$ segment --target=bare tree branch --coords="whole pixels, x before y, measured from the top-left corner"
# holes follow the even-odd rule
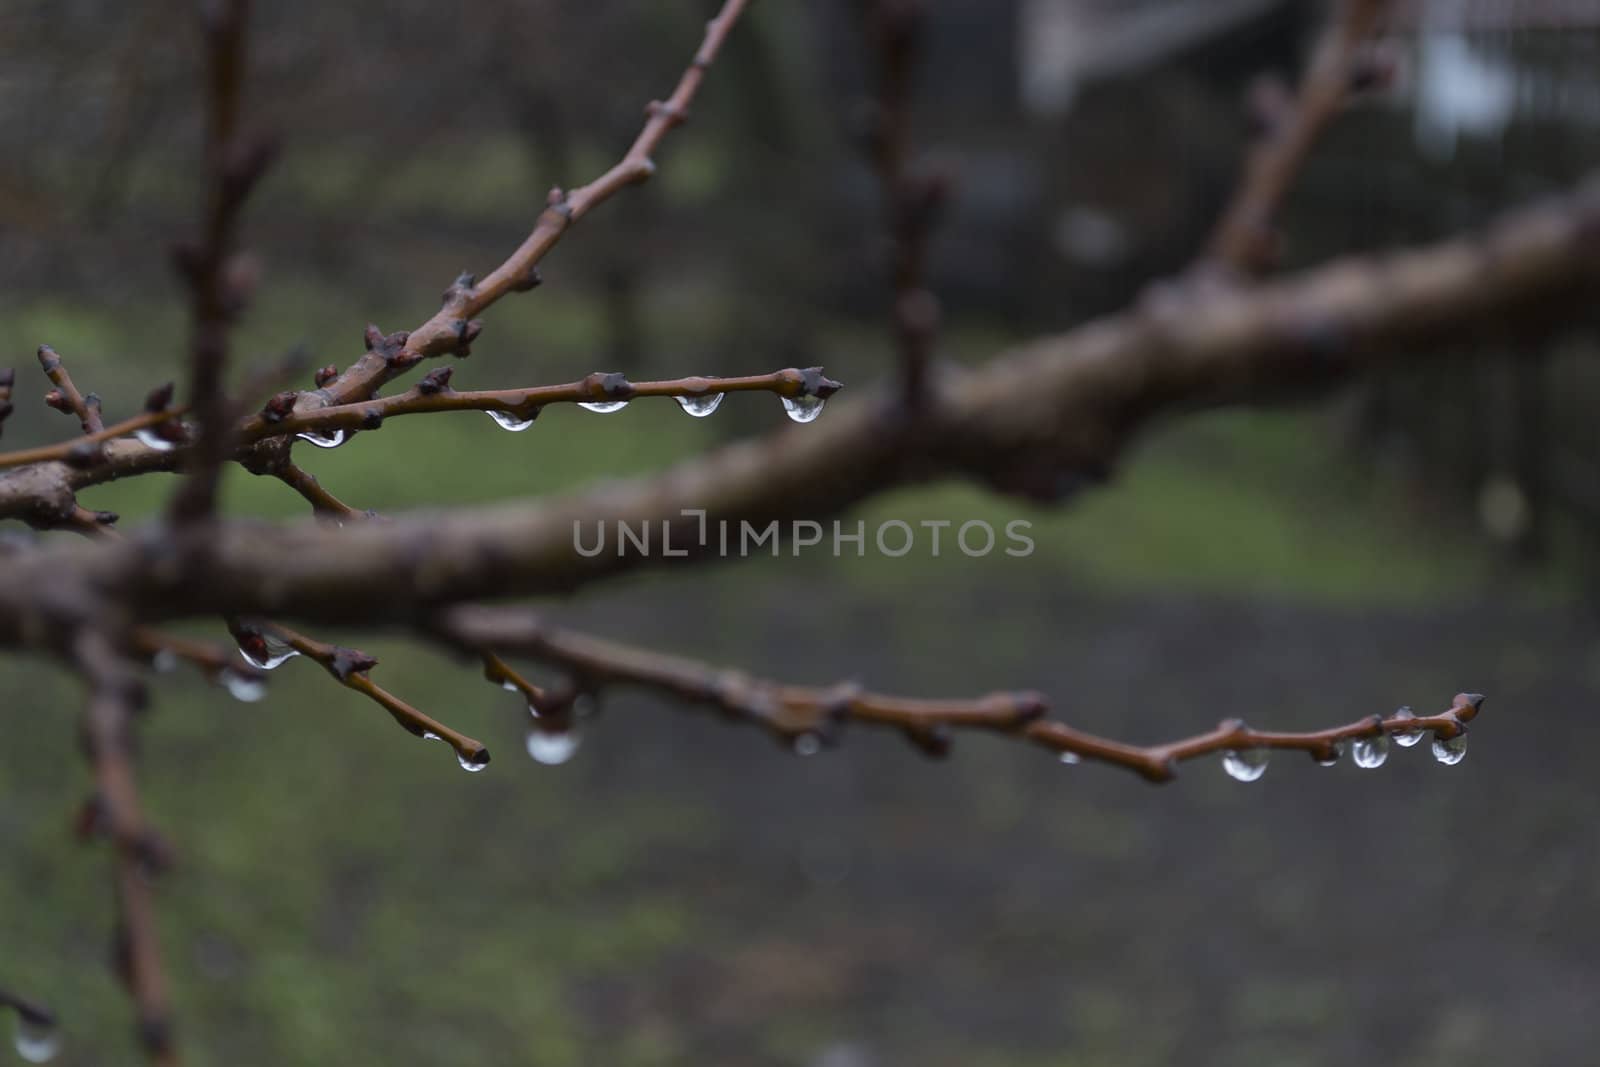
[[[1202,264],[1241,274],[1259,273],[1276,261],[1278,242],[1273,222],[1323,130],[1345,109],[1353,93],[1371,81],[1375,71],[1362,62],[1361,46],[1368,41],[1390,4],[1390,0],[1336,0],[1293,101],[1256,100],[1261,133],[1247,157],[1243,177],[1234,199],[1215,228]]]
[[[524,611],[458,607],[435,622],[436,631],[458,646],[478,651],[507,678],[511,673],[491,650],[528,656],[572,672],[588,690],[616,685],[645,688],[716,709],[732,720],[758,725],[803,755],[838,742],[841,730],[853,723],[897,729],[916,747],[933,756],[947,755],[955,729],[1000,732],[1043,747],[1076,762],[1083,759],[1121,766],[1157,783],[1175,778],[1178,763],[1220,752],[1239,753],[1274,749],[1301,751],[1324,763],[1337,760],[1348,742],[1379,746],[1357,762],[1375,766],[1387,752],[1388,737],[1397,735],[1408,745],[1430,731],[1439,743],[1452,742],[1449,755],[1460,751],[1456,744],[1484,702],[1478,694],[1457,694],[1450,708],[1436,716],[1418,717],[1405,710],[1390,717],[1376,715],[1325,730],[1294,733],[1253,730],[1239,720],[1227,720],[1207,733],[1158,745],[1137,746],[1083,732],[1048,717],[1048,701],[1036,692],[999,692],[968,700],[927,700],[872,693],[852,683],[819,688],[780,684],[685,658],[644,650],[555,627]]]
[[[84,627],[74,641],[73,657],[90,684],[90,698],[85,720],[86,751],[95,771],[95,806],[114,851],[116,888],[120,914],[114,955],[137,1008],[139,1039],[152,1063],[175,1066],[179,1061],[173,1042],[168,987],[161,961],[152,897],[152,877],[168,865],[167,848],[145,823],[134,779],[131,736],[133,722],[146,701],[145,688],[112,639],[99,628]]]
[[[207,46],[207,92],[205,212],[199,239],[175,248],[175,261],[190,291],[191,314],[190,405],[199,424],[199,434],[186,458],[189,475],[171,503],[171,515],[178,521],[202,520],[213,512],[220,469],[228,456],[233,418],[225,384],[230,329],[254,285],[255,269],[250,261],[234,254],[235,235],[243,203],[269,165],[276,149],[270,138],[242,135],[239,126],[249,12],[249,0],[204,0],[201,19]]]
[[[464,274],[445,294],[442,309],[415,330],[390,336],[399,339],[398,350],[373,350],[365,355],[319,393],[302,396],[300,409],[351,403],[371,398],[381,386],[426,358],[456,352],[473,329],[472,321],[509,292],[525,291],[540,284],[539,263],[577,221],[621,190],[648,179],[655,171],[653,155],[668,131],[688,120],[690,107],[707,72],[749,0],[725,0],[718,14],[708,22],[703,41],[669,99],[648,104],[645,126],[620,161],[591,183],[568,191],[553,187],[532,231],[514,253],[482,280]]]
[[[949,192],[944,174],[913,169],[909,158],[913,79],[927,16],[923,0],[864,0],[863,13],[866,35],[875,55],[878,94],[867,117],[867,146],[869,158],[878,175],[891,243],[891,318],[907,407],[914,410],[926,403],[928,370],[940,316],[939,302],[926,283],[928,245],[936,218]]]
[[[141,611],[154,615],[283,613],[324,620],[404,619],[431,604],[573,589],[596,579],[664,561],[634,553],[579,556],[573,549],[574,523],[671,525],[673,543],[693,549],[701,521],[754,522],[833,515],[877,490],[940,475],[963,472],[1004,490],[1050,500],[1102,479],[1134,432],[1162,414],[1325,384],[1444,346],[1490,322],[1505,326],[1589,307],[1600,272],[1600,181],[1569,196],[1507,217],[1484,235],[1383,257],[1356,257],[1255,289],[1176,288],[1132,312],[1028,345],[967,374],[950,373],[939,383],[944,399],[926,433],[904,434],[882,401],[847,406],[821,423],[722,448],[655,477],[527,507],[469,511],[326,531],[315,524],[227,526],[219,532],[204,581],[165,575],[144,559],[157,545],[48,546],[33,559],[0,562],[0,636],[15,632],[15,619],[43,573],[78,573],[121,589]],[[0,476],[0,516],[24,508]],[[59,474],[69,487],[100,474],[61,467]]]
[[[47,405],[78,417],[84,434],[89,435],[97,434],[105,429],[102,418],[100,399],[93,394],[86,396],[81,394],[68,373],[59,355],[48,345],[41,345],[36,352],[42,368],[56,389],[45,396]]]

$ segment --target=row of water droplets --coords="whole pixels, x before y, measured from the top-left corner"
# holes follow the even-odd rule
[[[1386,733],[1373,736],[1353,739],[1350,745],[1351,757],[1356,766],[1363,769],[1377,769],[1385,763],[1391,750],[1391,742],[1407,749],[1421,742],[1424,730],[1402,730],[1390,735]],[[1252,782],[1260,779],[1265,773],[1270,757],[1270,750],[1261,748],[1224,751],[1222,762],[1225,772],[1236,781]],[[1460,763],[1466,752],[1466,735],[1462,733],[1443,739],[1436,734],[1432,742],[1432,754],[1439,763],[1450,766]],[[1337,763],[1345,751],[1344,743],[1336,743],[1327,757],[1317,760],[1321,766],[1331,766]],[[1408,720],[1416,717],[1409,707],[1403,707],[1394,714],[1397,719]]]
[[[808,394],[798,397],[780,396],[785,411],[792,420],[799,423],[810,423],[820,415],[825,403],[824,398]],[[726,393],[711,393],[698,396],[674,396],[681,409],[692,417],[705,418],[716,412],[725,398]],[[521,432],[532,426],[537,416],[524,418],[513,412],[489,411],[485,413],[502,428],[512,432]],[[578,406],[594,413],[607,414],[619,411],[629,405],[629,400],[607,400],[601,401],[578,402]]]
[[[798,423],[810,423],[819,417],[825,404],[825,398],[807,394],[794,397],[782,395],[780,399],[789,418]],[[674,396],[683,411],[696,418],[709,417],[719,408],[726,393],[712,393],[699,396]],[[318,447],[328,449],[337,448],[347,440],[347,433],[342,428],[325,432],[312,430],[296,433],[296,437]],[[500,427],[510,432],[521,432],[531,427],[537,415],[525,419],[514,412],[486,411],[487,415]],[[157,451],[171,451],[176,444],[161,436],[151,427],[135,430],[136,440]],[[579,402],[578,406],[591,412],[606,414],[622,410],[629,404],[628,400]]]
[[[13,1041],[14,1048],[23,1061],[35,1064],[46,1063],[55,1058],[61,1047],[60,1031],[52,1021],[17,1012],[15,1018]]]

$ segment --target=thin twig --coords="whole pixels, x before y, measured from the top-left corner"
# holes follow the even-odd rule
[[[490,753],[482,743],[436,720],[380,687],[370,678],[369,673],[378,663],[377,659],[364,652],[320,641],[276,623],[234,623],[234,632],[242,647],[250,647],[253,641],[266,637],[274,638],[322,667],[342,686],[365,695],[387,711],[404,729],[418,737],[442,739],[454,749],[463,766],[480,767],[490,762]]]
[[[1370,38],[1390,0],[1339,0],[1317,42],[1294,101],[1275,114],[1262,116],[1264,131],[1251,148],[1239,188],[1212,235],[1203,264],[1240,274],[1259,273],[1276,259],[1275,218],[1323,130],[1343,111],[1361,80],[1358,64],[1359,49]]]
[[[85,722],[87,751],[95,772],[97,810],[114,849],[116,890],[120,913],[115,956],[136,1006],[140,1041],[152,1063],[169,1067],[179,1062],[173,1041],[167,983],[161,960],[153,906],[151,876],[166,865],[166,847],[148,828],[140,806],[132,764],[131,733],[134,718],[144,705],[145,691],[135,672],[103,632],[87,628],[79,634],[74,647],[76,661],[91,687]]]
[[[44,371],[56,389],[45,398],[48,405],[72,414],[79,418],[83,433],[87,435],[95,434],[105,429],[99,399],[91,394],[87,398],[76,387],[59,355],[48,345],[40,345],[37,351],[38,358]]]
[[[758,725],[803,752],[834,741],[849,722],[897,729],[922,751],[945,755],[955,729],[972,729],[1009,734],[1059,753],[1120,766],[1158,783],[1173,779],[1178,763],[1221,751],[1267,748],[1304,751],[1321,760],[1336,758],[1341,743],[1388,734],[1431,732],[1443,740],[1459,736],[1479,710],[1483,697],[1460,693],[1447,711],[1431,717],[1373,716],[1331,729],[1297,733],[1257,731],[1230,719],[1207,733],[1159,745],[1137,746],[1087,733],[1048,717],[1047,699],[1034,691],[998,692],[968,700],[928,700],[873,693],[848,682],[825,688],[782,684],[711,666],[697,660],[655,652],[551,626],[525,611],[459,608],[443,616],[436,629],[456,643],[487,657],[497,652],[526,655],[572,672],[587,689],[615,685],[642,687],[715,708],[731,718]]]
[[[275,149],[269,139],[243,137],[238,129],[249,7],[247,0],[207,0],[202,10],[207,49],[207,93],[205,210],[199,240],[178,247],[176,262],[189,289],[191,310],[190,402],[199,424],[199,434],[186,457],[187,477],[171,501],[170,512],[178,522],[204,519],[214,511],[219,475],[229,452],[234,419],[224,385],[231,327],[253,287],[253,269],[234,253],[235,235],[243,203],[268,166]]]
[[[926,283],[928,247],[934,223],[949,189],[943,174],[915,172],[909,163],[913,75],[918,61],[927,12],[922,0],[870,0],[864,6],[865,31],[877,58],[878,93],[868,117],[867,144],[870,161],[878,175],[891,245],[891,322],[900,362],[904,402],[913,411],[924,405],[928,384],[927,369],[940,316],[939,302]]]
[[[73,440],[0,454],[0,469],[5,469],[56,461],[71,463],[84,468],[100,463],[101,457],[92,446],[121,437],[133,434],[142,429],[152,429],[182,417],[188,410],[186,406],[178,405],[159,410],[143,412],[98,431]],[[150,449],[157,454],[166,450]]]
[[[727,378],[699,376],[659,381],[632,382],[619,373],[593,373],[573,383],[515,389],[458,392],[448,387],[449,367],[432,372],[408,392],[357,403],[305,410],[277,416],[271,403],[266,411],[246,421],[238,430],[241,440],[253,441],[282,435],[372,429],[388,418],[401,415],[469,410],[504,413],[518,420],[533,420],[546,405],[561,403],[614,403],[649,397],[700,398],[735,392],[767,392],[782,397],[795,398],[808,395],[826,399],[843,388],[843,384],[823,376],[820,366],[806,369],[787,368],[770,374]]]
[[[624,188],[647,180],[655,171],[653,155],[667,132],[687,120],[691,105],[711,64],[748,4],[748,0],[726,0],[718,14],[708,22],[703,42],[668,100],[650,102],[642,130],[619,162],[589,184],[567,191],[552,189],[531,233],[506,260],[480,281],[465,275],[447,291],[440,311],[418,328],[400,336],[401,350],[385,354],[369,352],[318,394],[305,394],[304,407],[346,404],[371,398],[383,384],[426,358],[458,351],[472,320],[510,292],[527,290],[539,284],[538,265],[574,223]]]
[[[286,461],[273,471],[274,475],[302,496],[311,506],[315,515],[343,522],[367,517],[366,513],[343,502],[322,486],[316,477],[291,461]]]

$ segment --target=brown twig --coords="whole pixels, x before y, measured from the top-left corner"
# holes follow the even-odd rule
[[[480,281],[466,274],[446,291],[442,309],[414,331],[390,336],[399,338],[398,351],[369,352],[320,392],[302,396],[303,409],[352,403],[370,398],[385,383],[424,359],[454,352],[462,346],[472,321],[509,292],[524,291],[539,284],[538,265],[574,223],[624,188],[647,180],[654,172],[653,155],[667,132],[687,120],[691,105],[710,65],[748,4],[748,0],[725,0],[718,14],[708,22],[703,42],[668,100],[649,103],[644,128],[619,162],[589,184],[570,190],[552,189],[531,233],[506,260]]]
[[[113,531],[109,529],[117,522],[119,517],[116,513],[105,511],[97,511],[85,508],[80,505],[74,505],[72,509],[54,528],[70,530],[88,536],[101,536]]]
[[[79,418],[83,433],[89,436],[105,430],[99,398],[91,394],[87,397],[78,390],[61,359],[50,345],[40,345],[37,351],[37,356],[46,375],[56,388],[46,396],[46,402],[49,406],[74,415]]]
[[[248,0],[206,0],[201,9],[207,48],[207,112],[205,158],[205,209],[199,239],[175,248],[175,261],[191,295],[190,404],[199,423],[199,433],[186,458],[188,475],[171,502],[170,513],[177,521],[196,521],[213,513],[220,470],[228,457],[234,420],[224,384],[231,326],[253,288],[255,271],[250,262],[234,254],[235,234],[243,203],[270,163],[275,148],[269,138],[247,138],[239,132],[239,103],[243,88]]]
[[[847,723],[897,728],[918,748],[935,756],[947,753],[954,729],[972,729],[1009,734],[1064,755],[1121,766],[1157,783],[1173,779],[1178,763],[1218,752],[1270,749],[1301,750],[1322,761],[1337,759],[1342,744],[1386,735],[1431,733],[1443,741],[1460,736],[1484,700],[1476,694],[1458,694],[1449,709],[1435,716],[1371,716],[1346,725],[1318,731],[1293,733],[1252,730],[1239,720],[1228,720],[1210,732],[1160,745],[1136,746],[1084,732],[1047,717],[1047,700],[1036,692],[999,692],[969,700],[927,700],[872,693],[848,682],[827,688],[786,685],[711,666],[695,660],[642,649],[554,627],[523,611],[459,608],[438,619],[435,629],[453,642],[501,665],[497,677],[509,675],[492,650],[529,656],[571,672],[588,688],[618,685],[647,688],[717,709],[732,719],[758,725],[803,753],[834,742]]]
[[[415,736],[443,740],[455,751],[462,766],[470,770],[480,769],[490,761],[490,754],[482,743],[434,719],[372,682],[369,673],[379,661],[365,652],[322,642],[276,623],[233,623],[232,628],[241,648],[258,656],[267,654],[268,646],[259,643],[270,637],[321,666],[342,686],[365,695],[387,711],[402,727]]]
[[[115,856],[115,882],[120,913],[115,957],[137,1008],[139,1038],[147,1055],[154,1064],[173,1065],[179,1063],[172,1036],[168,988],[162,964],[153,908],[151,877],[167,865],[167,848],[145,823],[134,779],[131,744],[131,728],[146,699],[143,684],[106,634],[91,628],[81,631],[74,644],[75,659],[90,685],[89,707],[85,717],[85,742],[96,780],[95,806],[104,832],[110,837]]]
[[[291,461],[286,461],[274,471],[275,476],[302,496],[311,506],[315,515],[341,522],[367,518],[367,513],[346,504],[322,486],[316,477]]]
[[[140,430],[157,428],[187,414],[187,408],[180,405],[154,410],[148,410],[81,438],[50,445],[0,454],[0,470],[50,462],[63,462],[83,468],[102,463],[103,455],[92,446],[133,434]],[[153,453],[163,452],[167,449],[149,449]]]
[[[939,302],[925,282],[928,246],[935,220],[949,192],[944,174],[915,172],[909,163],[913,75],[918,62],[927,13],[922,0],[868,0],[863,6],[864,29],[877,58],[878,92],[868,116],[867,145],[869,158],[879,179],[891,245],[891,321],[900,361],[903,397],[908,409],[916,410],[926,403],[929,363],[940,316]]]
[[[244,422],[238,433],[245,442],[290,434],[329,434],[375,428],[388,418],[401,415],[469,410],[503,413],[522,422],[536,418],[544,406],[557,403],[591,403],[610,404],[648,397],[703,398],[734,392],[768,392],[781,397],[814,396],[825,400],[844,387],[823,375],[820,367],[802,369],[789,368],[764,375],[724,378],[699,376],[659,381],[631,382],[621,373],[595,373],[573,383],[515,389],[458,392],[448,387],[450,367],[433,371],[408,392],[357,403],[300,411],[296,405],[289,414],[277,414],[271,401],[264,412]]]
[[[1251,148],[1239,188],[1212,235],[1202,264],[1239,274],[1259,273],[1275,262],[1278,246],[1273,221],[1323,130],[1344,111],[1351,96],[1364,79],[1359,65],[1360,49],[1376,28],[1390,0],[1339,0],[1317,42],[1294,101],[1263,117],[1263,132]]]
[[[550,693],[545,689],[532,683],[491,650],[484,649],[479,653],[484,665],[484,676],[487,680],[504,688],[509,687],[522,695],[530,707],[541,708],[549,704]]]

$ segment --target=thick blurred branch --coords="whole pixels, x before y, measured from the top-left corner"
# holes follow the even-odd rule
[[[166,575],[148,561],[160,544],[49,546],[30,559],[0,562],[0,640],[15,641],[41,575],[76,574],[126,595],[139,612],[157,616],[236,612],[353,621],[406,618],[436,603],[571,589],[605,576],[663,560],[638,554],[579,556],[573,549],[574,523],[671,524],[676,544],[692,546],[699,521],[681,514],[697,508],[713,523],[823,517],[887,487],[959,472],[1012,492],[1050,501],[1103,478],[1133,433],[1160,415],[1337,382],[1357,373],[1437,351],[1489,324],[1542,323],[1590,307],[1600,273],[1600,182],[1592,181],[1570,196],[1507,217],[1483,235],[1389,256],[1350,258],[1287,280],[1247,289],[1179,285],[1140,309],[1030,344],[969,373],[949,373],[939,383],[943,398],[928,434],[905,434],[882,399],[847,406],[817,424],[722,448],[656,476],[529,507],[469,511],[326,531],[316,524],[227,526],[219,531],[204,580]],[[0,475],[0,516],[25,507],[8,481]],[[61,466],[63,480],[96,476]]]

